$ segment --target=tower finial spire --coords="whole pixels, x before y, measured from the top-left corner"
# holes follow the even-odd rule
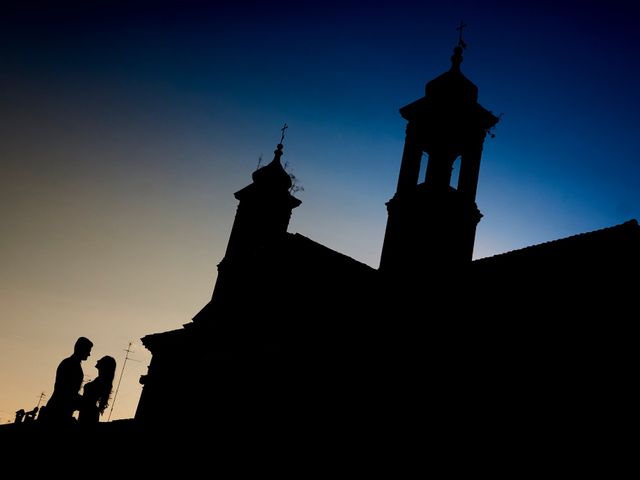
[[[285,136],[285,132],[287,128],[289,128],[287,124],[285,122],[283,126],[280,130],[281,130],[281,138],[274,152],[274,161],[279,162],[280,162],[280,159],[283,154],[283,143]]]
[[[467,46],[463,39],[463,30],[467,25],[461,20],[459,25],[456,29],[459,33],[458,43],[454,49],[454,52],[451,58],[452,65],[450,70],[460,72],[460,65],[463,59],[462,52]]]

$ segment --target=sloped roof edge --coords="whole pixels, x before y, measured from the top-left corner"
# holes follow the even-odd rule
[[[605,237],[626,231],[640,233],[640,227],[636,219],[631,219],[621,224],[592,231],[578,234],[567,237],[561,238],[522,248],[479,259],[473,261],[473,264],[480,265],[493,260],[500,260],[509,257],[529,254],[528,253],[557,246],[571,242],[574,242],[596,237]]]

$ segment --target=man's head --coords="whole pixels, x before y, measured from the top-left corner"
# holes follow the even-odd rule
[[[74,355],[82,360],[86,360],[90,355],[93,344],[88,338],[84,337],[80,337],[76,342],[74,348]]]

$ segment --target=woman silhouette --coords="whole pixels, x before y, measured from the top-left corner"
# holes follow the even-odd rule
[[[110,356],[103,356],[96,364],[99,374],[94,380],[85,384],[82,397],[81,405],[79,411],[79,422],[86,424],[93,424],[98,423],[99,417],[107,407],[112,388],[112,384],[116,368],[116,363],[114,358]]]

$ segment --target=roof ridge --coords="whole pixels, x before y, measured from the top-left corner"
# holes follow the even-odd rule
[[[587,236],[585,235],[599,234],[612,231],[618,229],[633,227],[638,228],[639,224],[637,219],[633,218],[620,224],[580,233],[552,240],[547,241],[537,244],[528,246],[518,249],[511,250],[490,256],[481,258],[473,261],[473,263],[480,262],[491,259],[518,252],[521,252],[540,247],[577,238]]]

